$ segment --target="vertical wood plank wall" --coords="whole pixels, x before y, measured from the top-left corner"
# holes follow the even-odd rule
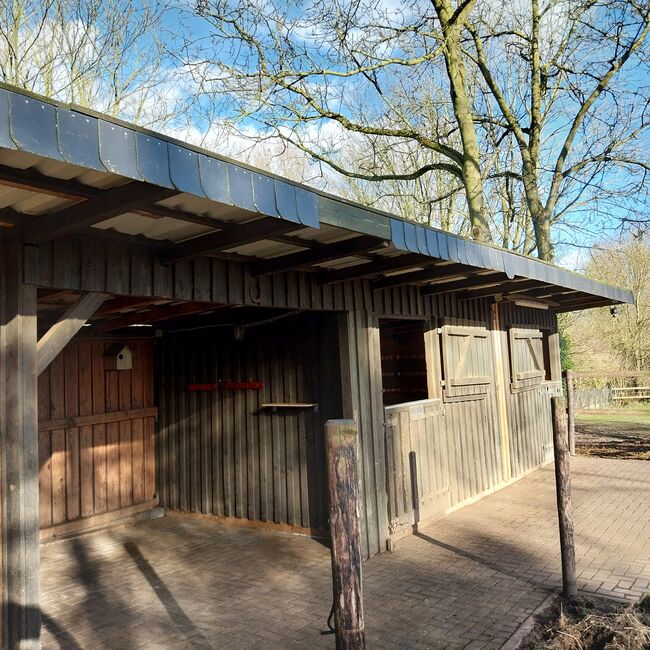
[[[359,445],[359,467],[361,479],[360,493],[362,512],[361,525],[362,547],[367,558],[384,550],[388,534],[388,516],[386,474],[386,462],[382,392],[381,359],[379,322],[376,313],[358,310],[341,315],[339,326],[339,342],[341,354],[341,371],[344,388],[344,417],[353,419],[357,422]]]
[[[161,349],[159,445],[158,459],[160,500],[162,506],[175,510],[270,522],[318,533],[327,530],[323,428],[325,420],[341,416],[339,369],[331,367],[336,348],[331,314],[292,316],[268,325],[247,329],[241,341],[234,340],[232,328],[219,328],[201,332],[164,336]],[[262,390],[222,388],[197,392],[187,390],[188,384],[263,381]],[[266,403],[317,404],[318,408],[263,408]]]
[[[497,305],[501,315],[500,323],[492,323],[490,300],[460,301],[450,294],[426,299],[424,311],[431,316],[431,327],[427,333],[427,361],[429,377],[429,402],[426,406],[417,402],[411,407],[393,407],[387,415],[386,444],[388,459],[387,479],[390,517],[389,527],[391,538],[396,539],[411,532],[411,525],[427,517],[420,506],[416,513],[414,489],[419,501],[429,505],[429,516],[463,504],[491,491],[508,480],[518,477],[552,458],[550,410],[550,391],[559,390],[560,364],[556,317],[547,311],[519,308],[509,303]],[[481,355],[489,354],[490,361],[480,365],[488,368],[490,383],[483,395],[472,395],[470,389],[464,397],[445,398],[440,381],[449,379],[450,369],[443,368],[442,335],[435,334],[435,325],[449,322],[473,322],[491,330]],[[522,325],[546,331],[555,342],[550,347],[551,382],[544,382],[532,389],[512,391],[508,327]],[[500,425],[497,387],[501,389],[505,398],[505,432]],[[429,409],[433,414],[423,413],[415,423],[409,419],[409,408],[418,413]],[[449,355],[456,361],[462,354],[452,348]],[[463,364],[466,371],[473,363],[467,355]],[[431,475],[435,475],[435,490],[431,488]],[[500,364],[504,372],[498,373],[495,364]]]
[[[155,492],[155,446],[153,417],[135,417],[116,421],[78,426],[67,426],[60,420],[82,416],[102,416],[113,412],[143,409],[154,406],[153,365],[153,345],[151,341],[127,341],[133,352],[133,368],[129,370],[104,370],[104,353],[112,342],[99,340],[82,340],[74,339],[40,376],[38,384],[39,409],[39,445],[40,527],[45,529],[112,511],[119,515],[119,510],[152,500]]]
[[[505,392],[509,424],[511,473],[513,478],[520,476],[530,469],[553,459],[553,449],[550,398],[546,385],[517,393],[511,391],[508,386]],[[548,311],[518,307],[511,303],[505,303],[500,306],[502,327],[502,344],[504,351],[508,351],[507,331],[510,326],[535,326],[551,333],[552,337],[557,337],[557,320],[555,314]],[[553,372],[553,379],[557,382],[561,381],[559,351],[559,342],[551,347],[551,368]],[[506,378],[510,377],[511,371],[508,358],[504,359]],[[557,356],[553,356],[554,350]]]
[[[439,418],[435,430],[436,438],[440,441],[432,453],[446,455],[449,480],[449,505],[455,505],[468,500],[486,491],[503,480],[495,391],[493,387],[484,398],[444,402],[444,416]],[[431,315],[440,323],[446,318],[461,319],[481,322],[490,325],[489,300],[458,301],[453,295],[430,296],[427,306]],[[441,392],[432,397],[441,397]],[[437,369],[438,378],[442,373]]]
[[[315,273],[288,272],[256,278],[249,266],[228,260],[193,260],[163,267],[152,250],[137,246],[123,249],[83,237],[68,237],[38,247],[39,265],[26,269],[28,281],[43,287],[200,301],[211,303],[267,307],[345,314],[340,348],[343,373],[320,371],[318,379],[336,375],[347,401],[341,407],[346,418],[356,413],[361,430],[365,550],[370,554],[382,549],[387,536],[386,479],[386,449],[377,318],[430,318],[434,329],[447,317],[491,324],[490,298],[470,300],[454,294],[422,297],[417,287],[404,286],[374,291],[369,280],[352,280],[335,284],[319,284]],[[276,470],[287,472],[276,486],[258,467],[265,467],[259,440],[279,432],[287,418],[291,430],[298,415],[279,414],[249,418],[261,396],[216,398],[203,408],[205,395],[188,395],[176,388],[160,393],[161,422],[159,463],[161,496],[174,506],[270,520],[289,518],[281,513],[289,510],[296,526],[321,524],[320,517],[304,510],[293,489],[302,459],[294,456],[294,438],[275,451],[288,457]],[[502,400],[497,400],[494,384],[485,397],[446,402],[434,428],[435,436],[429,454],[446,456],[450,503],[459,504],[479,496],[548,459],[550,439],[549,396],[545,389],[511,392],[507,332],[509,324],[544,324],[557,338],[555,314],[503,304],[500,336],[491,331],[490,346],[501,340]],[[274,377],[271,399],[291,394],[292,386],[278,380],[287,370],[267,347],[256,352],[259,361],[248,361],[247,353],[221,359],[224,368],[257,365],[265,376]],[[176,375],[188,378],[192,364],[196,373],[209,361],[198,350],[194,356],[166,353],[158,375],[168,381]],[[332,357],[332,341],[318,354],[320,367]],[[220,432],[243,431],[242,437],[220,440]],[[216,444],[218,449],[210,448],[210,456],[199,453],[202,444]],[[224,462],[224,478],[215,471],[216,463]],[[436,377],[429,377],[430,391],[436,393]],[[435,346],[429,345],[427,357],[435,357]],[[191,431],[200,431],[196,440],[186,438]],[[198,337],[188,334],[188,350]],[[222,429],[212,426],[214,417],[220,418]],[[239,473],[234,472],[236,461],[244,463]],[[189,486],[197,470],[199,481]],[[331,408],[332,418],[342,414]],[[559,358],[552,361],[559,372]],[[80,271],[92,267],[93,274]],[[323,394],[313,401],[325,401]],[[248,495],[259,495],[250,501]]]

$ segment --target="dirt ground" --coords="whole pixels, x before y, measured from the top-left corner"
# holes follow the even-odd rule
[[[610,458],[650,460],[650,409],[646,408],[631,409],[627,408],[600,410],[590,413],[578,413],[576,419],[576,452],[580,455]]]

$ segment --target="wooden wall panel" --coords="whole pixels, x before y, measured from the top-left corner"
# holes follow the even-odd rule
[[[273,523],[321,533],[327,529],[323,427],[327,419],[341,417],[340,374],[337,366],[331,369],[336,331],[332,324],[333,316],[308,314],[290,317],[267,325],[246,330],[243,341],[235,341],[232,328],[221,328],[189,334],[169,335],[163,338],[161,350],[159,444],[158,449],[160,504],[170,509]],[[263,382],[263,389],[230,389],[223,387],[214,390],[188,391],[188,384],[207,384],[244,381]],[[266,404],[318,404],[316,408],[264,408]]]
[[[552,428],[549,385],[546,381],[522,392],[513,391],[510,386],[512,382],[508,331],[510,327],[534,326],[551,332],[553,335],[557,333],[557,320],[555,314],[547,310],[518,307],[511,303],[503,303],[500,307],[501,312],[502,334],[506,388],[505,392],[509,425],[511,473],[512,477],[517,477],[537,466],[553,459],[552,436]],[[550,355],[553,377],[560,377],[559,348]],[[552,336],[551,340],[553,347],[558,345],[557,336]]]
[[[39,389],[40,527],[45,529],[149,502],[155,497],[154,393],[153,388],[153,342],[141,340],[127,342],[134,353],[132,370],[104,370],[104,353],[112,341],[74,339],[39,378]]]
[[[387,533],[385,473],[386,467],[378,317],[430,318],[436,327],[446,319],[491,323],[490,298],[467,300],[452,294],[422,297],[416,287],[398,287],[373,292],[368,280],[353,280],[331,285],[319,285],[315,274],[294,272],[256,278],[244,264],[216,259],[187,261],[166,267],[160,264],[154,251],[135,246],[123,247],[86,237],[70,237],[39,247],[40,260],[36,279],[32,268],[29,278],[39,286],[222,303],[347,313],[340,329],[346,416],[356,415],[361,431],[361,447],[364,542],[367,555],[381,550]],[[329,360],[336,342],[330,341],[326,350],[315,344],[301,356],[302,371],[296,372],[296,348],[280,359],[275,349],[242,348],[239,354],[221,352],[219,337],[202,337],[205,353],[163,355],[160,368],[162,378],[208,374],[212,376],[253,373],[265,377],[268,393],[257,395],[216,394],[189,396],[177,388],[161,392],[160,401],[166,424],[160,431],[159,486],[162,501],[174,508],[307,526],[325,521],[321,502],[310,503],[312,475],[301,473],[313,431],[306,419],[281,413],[266,418],[255,412],[260,400],[307,399],[310,393],[325,400],[320,384],[327,375],[312,371]],[[537,390],[513,394],[510,388],[507,328],[508,324],[549,326],[557,343],[555,314],[503,304],[500,330],[491,330],[489,347],[494,360],[500,343],[504,372],[498,384],[505,406],[500,410],[495,373],[485,397],[444,402],[444,414],[428,427],[436,444],[417,446],[433,457],[445,456],[451,504],[462,504],[550,459],[550,415],[548,381]],[[141,431],[107,422],[103,428],[93,427],[94,460],[107,470],[106,493],[94,489],[94,507],[113,508],[124,502],[125,486],[108,468],[117,463],[128,467],[127,449],[140,445]],[[53,430],[50,439],[50,467],[43,470],[42,482],[50,486],[52,504],[60,504],[58,477],[66,475],[66,455],[61,462],[61,450],[87,455],[88,431]],[[105,408],[119,408],[120,396],[128,387],[107,376],[104,390]],[[66,411],[66,394],[54,398],[49,408]],[[552,349],[553,380],[559,379],[559,355]],[[51,518],[66,519],[68,502],[64,510],[53,508]],[[131,484],[131,498],[139,498],[139,484]],[[106,440],[105,460],[95,442]],[[79,509],[88,508],[88,500],[79,493]],[[131,471],[142,472],[139,464],[131,462]],[[51,371],[66,374],[64,365]],[[438,389],[436,376],[428,388]],[[313,373],[312,385],[303,379]],[[318,349],[317,361],[308,357]],[[144,471],[153,473],[150,463]]]
[[[341,315],[339,335],[344,402],[344,417],[356,420],[360,444],[359,457],[362,482],[360,491],[362,512],[361,526],[363,554],[370,556],[385,550],[388,537],[388,499],[386,489],[386,460],[382,390],[380,336],[377,314],[370,312],[358,310]]]

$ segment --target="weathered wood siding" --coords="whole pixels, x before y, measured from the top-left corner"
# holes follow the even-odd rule
[[[553,459],[552,427],[550,398],[561,390],[561,377],[556,315],[549,311],[518,307],[511,303],[500,304],[500,314],[502,343],[506,356],[504,363],[507,385],[505,390],[509,430],[511,476],[514,478],[543,463]],[[522,327],[533,329],[537,328],[549,337],[550,364],[552,373],[552,382],[533,383],[521,389],[513,387],[513,370],[510,357],[509,329]]]
[[[68,237],[32,250],[25,266],[26,281],[40,286],[213,303],[298,309],[339,313],[340,369],[316,373],[319,379],[336,375],[342,391],[343,406],[329,410],[329,417],[355,417],[360,429],[364,550],[369,556],[383,549],[388,536],[388,500],[396,491],[387,467],[381,369],[380,318],[417,318],[426,321],[425,347],[430,398],[443,400],[443,412],[433,417],[414,443],[416,454],[427,456],[423,471],[441,471],[448,479],[448,501],[451,506],[468,502],[550,459],[550,395],[558,390],[556,376],[528,390],[512,389],[508,328],[538,326],[551,336],[557,352],[556,316],[551,312],[500,304],[498,327],[493,323],[494,304],[491,298],[469,300],[454,294],[422,297],[417,287],[399,287],[374,291],[367,279],[320,285],[315,274],[294,271],[256,278],[249,267],[236,261],[201,259],[163,266],[154,250],[137,246],[124,247],[86,237]],[[301,433],[291,433],[281,446],[284,459],[277,468],[264,465],[262,442],[286,421],[287,431],[299,431],[301,414],[255,414],[254,407],[260,396],[232,397],[224,421],[222,398],[185,394],[179,385],[161,392],[160,407],[166,424],[161,430],[160,489],[167,506],[223,515],[258,518],[303,527],[323,527],[323,514],[317,514],[302,493]],[[171,351],[168,342],[159,375],[165,381],[187,381],[190,370],[200,376],[205,359],[193,335],[185,337],[188,354]],[[214,364],[252,364],[257,374],[266,372],[274,351],[254,343],[253,335],[245,340],[239,360],[211,353]],[[555,352],[549,362],[559,380],[559,355]],[[332,356],[334,343],[330,340],[318,363]],[[288,372],[297,378],[312,371],[301,367]],[[210,456],[202,457],[198,450],[209,443]],[[283,374],[289,370],[279,360],[273,362]],[[468,332],[473,340],[467,347],[461,341]],[[444,360],[445,348],[457,364]],[[314,393],[313,402],[323,402],[324,396]],[[294,344],[290,356],[298,363]],[[208,350],[215,343],[204,337]],[[245,464],[236,471],[235,461]],[[325,418],[321,409],[320,428]]]
[[[39,414],[39,447],[40,525],[43,529],[113,511],[119,516],[119,510],[152,500],[155,492],[154,394],[153,387],[153,346],[151,341],[128,341],[134,354],[132,370],[104,370],[104,353],[112,341],[74,339],[40,376],[38,384]]]
[[[326,419],[341,416],[339,370],[327,370],[336,354],[335,326],[311,315],[300,315],[246,330],[243,340],[235,341],[232,328],[219,328],[201,332],[165,336],[161,344],[160,367],[159,484],[161,504],[169,509],[270,522],[319,532],[327,530],[327,515],[323,426]],[[215,390],[189,391],[188,384],[262,381],[262,389],[229,389],[223,386]],[[314,407],[273,409],[262,405],[271,404],[318,404]]]
[[[343,383],[344,417],[356,420],[358,429],[360,471],[362,478],[361,493],[362,521],[362,546],[366,557],[384,551],[388,534],[388,523],[386,473],[386,463],[382,393],[381,360],[379,322],[375,313],[358,310],[340,315],[339,338],[339,347],[341,354],[341,374]]]
[[[69,236],[38,247],[28,246],[25,268],[26,281],[44,287],[82,291],[94,291],[115,294],[234,305],[244,304],[293,309],[333,310],[356,309],[372,310],[373,300],[369,282],[350,281],[336,284],[319,284],[315,274],[296,272],[281,273],[259,277],[254,276],[249,266],[238,262],[203,258],[166,265],[161,263],[157,249],[144,246],[117,244],[113,241],[88,237]]]
[[[539,465],[552,459],[552,432],[550,418],[550,396],[559,392],[560,363],[556,316],[548,311],[520,308],[508,303],[499,306],[500,322],[493,322],[490,300],[465,301],[447,295],[428,298],[423,309],[432,317],[426,334],[430,400],[386,407],[387,481],[391,536],[397,537],[410,532],[412,524],[474,499]],[[548,353],[545,363],[551,376],[538,378],[536,386],[513,386],[509,330],[524,326],[533,332],[542,331],[547,339]],[[498,387],[505,397],[505,428],[501,428],[499,418]],[[496,371],[500,362],[502,373]],[[453,378],[456,386],[449,385]]]

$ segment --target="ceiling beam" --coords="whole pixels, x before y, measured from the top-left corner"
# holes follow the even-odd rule
[[[0,185],[11,187],[74,201],[93,198],[101,195],[110,190],[103,190],[74,181],[49,177],[31,169],[21,170],[0,164]],[[181,221],[222,229],[237,227],[236,223],[202,215],[196,215],[186,211],[159,205],[148,205],[133,211],[136,214],[150,218],[161,218],[166,217]],[[278,235],[270,239],[283,243],[304,248],[318,247],[319,243],[286,235]],[[6,213],[8,226],[18,225],[30,216],[13,211]]]
[[[369,262],[352,266],[337,270],[325,271],[320,274],[318,280],[320,284],[330,284],[356,278],[361,278],[370,277],[381,273],[386,272],[419,267],[426,267],[432,265],[431,259],[418,254],[405,254],[400,256],[388,257],[376,256]]]
[[[317,248],[286,255],[260,262],[254,266],[254,274],[259,275],[264,275],[288,271],[334,260],[386,247],[389,242],[370,236],[359,236],[339,242],[320,246]]]
[[[529,289],[542,287],[545,283],[535,280],[530,280],[524,279],[503,282],[491,287],[481,288],[474,290],[470,289],[459,296],[459,299],[464,300],[487,297],[505,294],[518,291],[524,291]]]
[[[67,309],[61,317],[37,342],[37,374],[40,375],[44,371],[106,299],[108,295],[100,293],[89,293],[84,295]]]
[[[96,318],[104,317],[126,311],[142,310],[143,308],[161,304],[169,301],[159,298],[147,298],[124,296],[120,297],[116,296],[111,299],[106,301],[97,311],[95,315]]]
[[[177,191],[141,182],[131,182],[125,185],[108,190],[94,197],[60,210],[31,220],[25,227],[25,241],[32,243],[37,243],[53,239],[70,234],[111,218],[177,194]]]
[[[305,226],[281,219],[264,217],[253,221],[241,224],[234,228],[211,233],[186,240],[172,247],[162,258],[163,263],[168,264],[191,258],[207,255],[213,252],[219,252],[254,242],[268,239],[276,235],[299,230]]]
[[[566,307],[570,309],[579,309],[591,307],[606,306],[614,306],[611,300],[605,297],[597,296],[584,293],[578,293],[570,296],[558,297],[557,299],[558,309],[562,309]]]
[[[118,317],[99,321],[92,324],[92,331],[95,333],[102,333],[122,329],[134,325],[142,323],[147,324],[202,313],[208,313],[224,307],[225,306],[207,303],[187,302],[174,305],[164,305],[148,310],[131,313]]]
[[[89,199],[103,191],[72,180],[53,178],[40,173],[32,169],[19,169],[4,165],[0,165],[0,185],[6,186],[28,191],[34,191],[51,196],[67,199]]]
[[[454,279],[466,275],[473,274],[473,270],[464,265],[455,263],[443,264],[431,260],[426,269],[389,276],[377,280],[373,284],[373,289],[382,289],[395,287],[410,284],[416,284],[434,280]]]
[[[501,273],[492,273],[488,274],[476,274],[458,281],[430,284],[421,288],[421,295],[437,295],[471,289],[477,289],[498,286],[507,281],[507,276]]]

